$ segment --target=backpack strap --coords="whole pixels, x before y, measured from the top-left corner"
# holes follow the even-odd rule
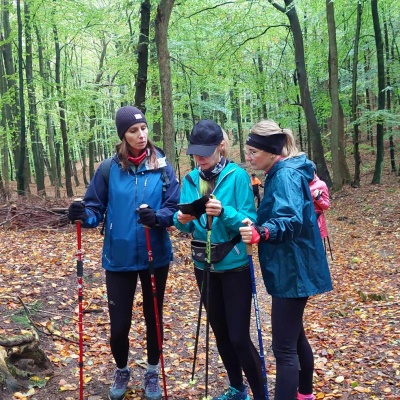
[[[107,187],[108,187],[109,181],[110,172],[111,166],[112,158],[106,158],[102,164],[102,175]]]

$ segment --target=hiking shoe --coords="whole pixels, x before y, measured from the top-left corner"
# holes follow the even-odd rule
[[[225,393],[218,397],[214,397],[213,400],[250,400],[250,398],[247,393],[247,388],[246,388],[242,391],[238,391],[238,390],[230,386],[229,387]]]
[[[313,394],[305,395],[298,393],[297,396],[297,400],[315,400],[315,396]]]
[[[158,371],[147,371],[144,376],[143,389],[145,392],[145,396],[146,400],[160,400],[162,397],[161,391],[159,385],[159,376]]]
[[[124,399],[127,388],[130,378],[130,371],[129,369],[123,370],[122,371],[118,369],[115,371],[114,378],[114,382],[111,387],[109,391],[109,400],[120,400]]]

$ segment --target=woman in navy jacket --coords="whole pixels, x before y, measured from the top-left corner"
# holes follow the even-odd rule
[[[258,243],[259,258],[264,282],[268,292],[272,297],[271,321],[272,325],[272,346],[276,361],[276,375],[275,400],[285,400],[297,398],[299,400],[313,400],[312,388],[314,363],[312,350],[305,334],[303,323],[303,313],[309,296],[329,291],[332,287],[330,274],[322,243],[309,186],[314,176],[313,164],[303,154],[298,152],[292,132],[286,129],[281,129],[274,121],[261,121],[253,126],[246,142],[247,158],[254,169],[263,170],[266,174],[263,199],[258,210],[257,222],[251,226],[247,218],[243,222],[249,225],[240,229],[244,243]]]
[[[150,276],[148,269],[148,256],[145,237],[144,225],[152,228],[150,234],[154,263],[158,306],[161,328],[164,292],[170,263],[173,259],[171,242],[166,228],[173,225],[173,218],[179,199],[179,183],[170,164],[162,151],[154,146],[148,137],[147,121],[140,110],[129,105],[118,109],[116,116],[116,128],[121,141],[116,148],[116,153],[110,163],[103,162],[97,170],[86,192],[83,204],[73,202],[69,209],[69,217],[72,221],[81,220],[83,227],[90,228],[96,227],[103,220],[105,213],[105,232],[102,256],[102,265],[106,272],[106,282],[111,329],[110,345],[117,367],[114,378],[114,382],[109,391],[109,399],[116,400],[123,399],[130,379],[130,371],[128,365],[129,341],[128,337],[131,325],[132,307],[138,278],[140,278],[143,296],[143,311],[146,323],[146,336],[148,365],[143,384],[146,400],[161,400],[161,393],[158,382],[158,372],[159,352]],[[138,208],[143,204],[148,204],[148,208]]]

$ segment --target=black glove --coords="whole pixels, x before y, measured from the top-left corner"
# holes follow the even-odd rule
[[[148,208],[139,208],[139,218],[138,222],[148,227],[155,227],[158,223],[158,221],[155,210],[154,210],[150,207],[146,207]]]
[[[78,221],[85,221],[88,217],[84,204],[81,202],[74,202],[69,206],[68,211],[68,219],[73,222]]]

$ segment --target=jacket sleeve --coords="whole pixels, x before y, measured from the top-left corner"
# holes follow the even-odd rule
[[[254,200],[254,195],[251,188],[251,183],[246,171],[239,169],[235,172],[234,193],[235,201],[235,205],[224,204],[224,199],[219,199],[224,209],[222,216],[218,217],[221,223],[227,228],[238,233],[239,232],[239,228],[243,226],[242,220],[247,217],[253,222],[256,220],[257,216]]]
[[[164,228],[169,227],[174,224],[173,217],[175,213],[178,209],[177,205],[179,201],[180,189],[180,185],[178,180],[175,174],[171,164],[167,161],[166,173],[168,177],[169,181],[169,185],[167,187],[165,192],[163,192],[163,200],[161,208],[157,210],[156,214],[158,221],[158,226]]]
[[[302,229],[303,221],[303,211],[305,199],[305,194],[303,188],[308,191],[308,198],[311,204],[312,200],[307,181],[303,186],[301,175],[296,171],[292,171],[287,168],[283,168],[276,173],[273,179],[271,190],[273,194],[273,203],[271,217],[262,225],[268,228],[269,232],[269,237],[268,242],[273,243],[279,243],[285,241],[291,241],[299,235]]]
[[[321,196],[317,201],[314,197],[314,200],[322,210],[328,210],[330,207],[329,191],[327,185],[321,180],[320,180],[317,185],[316,189],[321,190]]]
[[[107,207],[108,201],[108,187],[104,179],[102,168],[103,162],[97,169],[87,189],[86,193],[84,197],[85,208],[88,215],[88,218],[83,222],[82,227],[87,228],[92,228],[97,227],[102,220]]]

